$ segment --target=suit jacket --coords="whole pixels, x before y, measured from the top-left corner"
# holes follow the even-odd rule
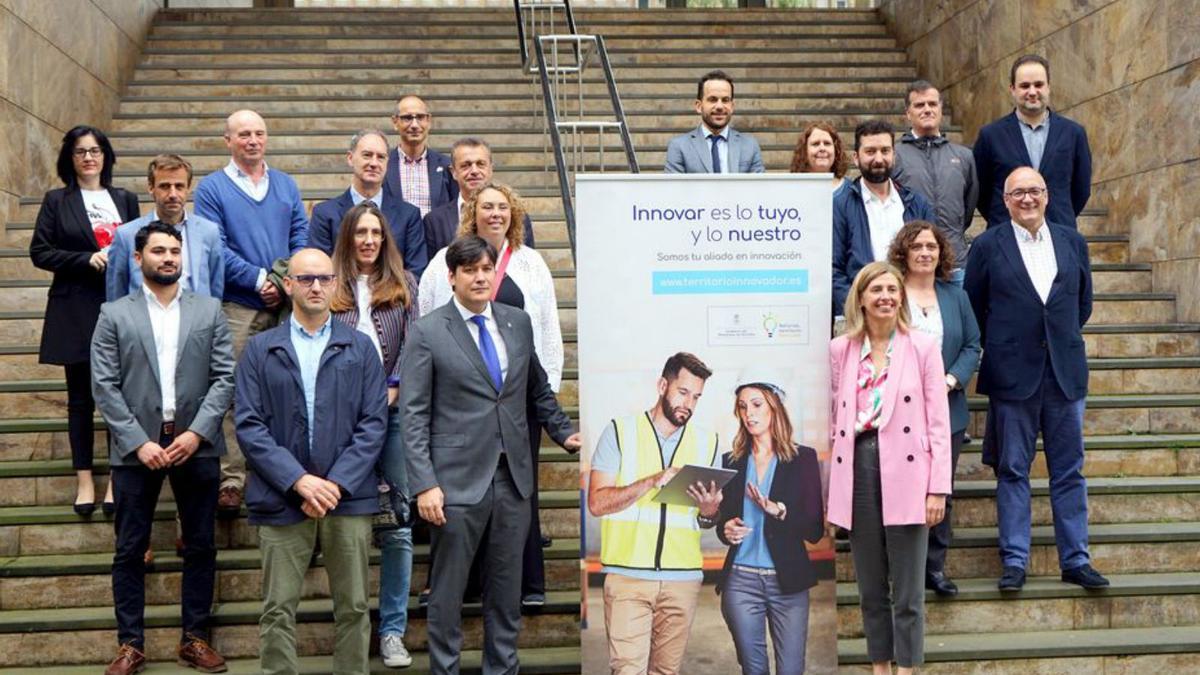
[[[58,364],[88,363],[91,336],[99,314],[100,306],[105,300],[105,274],[89,266],[90,256],[100,250],[85,210],[82,194],[77,186],[47,191],[37,217],[29,249],[31,260],[36,267],[53,272],[53,278],[48,294],[39,354],[41,363]],[[120,188],[107,188],[123,222],[138,217],[139,209],[136,195]]]
[[[768,550],[774,563],[781,592],[791,594],[806,590],[818,584],[804,541],[816,543],[823,537],[823,510],[821,476],[816,451],[808,446],[797,446],[797,455],[789,462],[778,461],[768,497],[771,501],[785,503],[787,515],[783,521],[765,515],[764,533]],[[730,519],[742,517],[749,462],[747,454],[734,461],[731,453],[726,453],[722,460],[723,468],[737,470],[737,475],[725,485],[716,528],[717,537],[729,547],[717,588],[719,593],[740,549],[740,544],[733,544],[725,538],[724,526]]]
[[[926,523],[925,499],[930,494],[951,494],[951,468],[949,414],[942,358],[935,339],[923,333],[896,330],[878,434],[883,525],[888,526]],[[847,529],[853,529],[852,517],[857,379],[862,340],[843,335],[834,339],[830,346],[834,409],[831,415],[832,462],[829,485],[828,521]]]
[[[491,484],[502,448],[505,452],[515,485],[524,499],[534,492],[534,467],[529,447],[529,434],[537,432],[527,426],[527,405],[533,405],[537,420],[560,446],[573,433],[571,421],[560,408],[534,352],[531,320],[523,311],[492,302],[492,312],[507,352],[508,370],[500,391],[496,390],[475,341],[452,300],[412,324],[402,355],[400,406],[404,419],[403,431],[408,463],[409,483],[412,495],[440,486],[448,506],[477,504]]]
[[[710,142],[706,138],[707,133],[702,125],[669,141],[664,169],[665,173],[713,173]],[[742,133],[731,127],[729,131],[727,165],[731,170],[727,173],[761,173],[765,171],[758,142],[751,135]]]
[[[115,466],[139,466],[136,450],[148,441],[158,442],[163,421],[162,392],[156,346],[145,294],[139,291],[103,305],[91,344],[92,391],[97,407],[108,426],[110,463]],[[191,430],[203,439],[195,456],[212,457],[225,454],[226,448],[221,424],[233,398],[235,362],[231,336],[219,300],[181,290],[178,347],[176,356],[174,421],[177,431]]]
[[[303,521],[302,498],[291,488],[305,473],[319,476],[338,484],[343,494],[332,516],[374,514],[378,508],[378,484],[374,470],[385,439],[387,420],[386,389],[382,363],[369,337],[339,321],[331,320],[329,341],[320,358],[316,377],[314,419],[309,419],[297,354],[291,342],[291,321],[250,338],[236,370],[235,418],[237,439],[249,469],[245,492],[250,525],[288,525]],[[309,428],[314,430],[310,446]]]
[[[1091,172],[1091,154],[1085,129],[1080,124],[1051,111],[1047,140],[1038,170],[1042,175],[1050,192],[1045,219],[1075,229],[1077,215],[1082,212],[1090,196]],[[1022,137],[1016,111],[982,127],[974,147],[974,157],[980,185],[978,208],[990,227],[1009,222],[1010,216],[1003,201],[1003,185],[1010,172],[1019,167],[1032,165]]]
[[[224,290],[224,259],[219,227],[216,223],[190,213],[186,217],[185,242],[190,290],[200,295],[222,299]],[[143,227],[156,219],[154,212],[121,225],[118,229],[109,253],[109,262],[106,272],[106,297],[109,302],[142,289],[142,275],[140,267],[133,258],[136,234]]]
[[[948,394],[951,433],[965,430],[969,422],[966,391],[979,363],[981,350],[979,329],[967,294],[954,284],[940,280],[935,282],[935,290],[943,327],[941,355],[947,373],[954,375],[959,385]]]
[[[383,213],[403,260],[405,268],[411,271],[418,279],[429,261],[419,209],[401,199],[384,184]],[[349,188],[339,196],[316,204],[311,213],[308,246],[322,250],[332,256],[343,217],[354,205]]]
[[[436,208],[447,203],[454,203],[459,193],[458,187],[451,174],[451,159],[447,156],[427,148],[426,163],[429,174],[429,183],[431,208]],[[390,149],[385,176],[385,185],[390,189],[392,194],[404,199],[399,171],[399,167],[402,160],[399,155],[400,151],[398,147]]]
[[[1033,395],[1040,385],[1047,361],[1067,399],[1078,400],[1087,395],[1088,367],[1081,329],[1091,315],[1093,297],[1087,246],[1084,237],[1070,227],[1048,222],[1058,270],[1045,303],[1038,296],[1020,254],[1012,225],[988,229],[972,243],[964,285],[981,331],[984,351],[976,389],[980,393],[1006,400],[1023,400]]]
[[[454,241],[460,223],[457,202],[457,197],[454,201],[431,210],[423,219],[423,228],[427,252],[431,257]],[[532,221],[527,213],[524,219],[524,244],[535,249]]]

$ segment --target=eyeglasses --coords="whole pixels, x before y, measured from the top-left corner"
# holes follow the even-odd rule
[[[301,286],[307,288],[312,286],[316,282],[323,286],[331,285],[336,278],[336,274],[303,274],[299,275],[288,275],[290,279],[297,283]]]
[[[429,122],[431,115],[427,113],[422,113],[420,114],[393,115],[393,119],[397,120],[405,124],[410,124],[415,121],[422,123]]]
[[[1036,188],[1020,189],[1021,188],[1005,193],[1005,195],[1015,200],[1019,200],[1029,196],[1038,199],[1045,195],[1048,191],[1044,188]]]
[[[93,157],[100,157],[104,154],[102,148],[98,147],[93,147],[89,148],[77,148],[73,150],[73,156],[81,158],[89,155]]]

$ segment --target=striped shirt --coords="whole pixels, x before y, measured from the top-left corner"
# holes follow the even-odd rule
[[[1018,248],[1026,269],[1037,293],[1044,304],[1046,302],[1058,270],[1050,229],[1044,221],[1035,235],[1013,221],[1012,224]]]
[[[884,366],[876,373],[871,356],[871,345],[869,337],[864,335],[858,368],[856,403],[857,411],[855,425],[856,435],[866,431],[877,430],[880,426],[884,396],[894,341],[890,338],[885,353]]]
[[[402,192],[404,200],[419,208],[423,218],[432,209],[428,173],[427,150],[425,150],[416,158],[411,158],[402,151],[397,153],[400,159],[399,174]]]

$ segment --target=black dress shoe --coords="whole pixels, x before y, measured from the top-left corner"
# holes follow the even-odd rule
[[[1077,567],[1062,571],[1061,578],[1063,582],[1075,584],[1087,589],[1097,589],[1109,587],[1110,583],[1109,580],[1096,571],[1091,565],[1086,563]]]
[[[83,503],[77,503],[73,504],[73,509],[76,514],[82,517],[88,517],[92,516],[95,510],[96,506],[94,502],[85,502]]]
[[[1022,589],[1026,579],[1026,574],[1024,568],[1006,566],[1000,579],[998,585],[1000,591],[1007,592],[1018,591]]]
[[[109,501],[102,501],[102,507],[103,513],[108,516],[114,515],[115,511],[115,502]]]
[[[430,595],[430,589],[425,587],[419,594],[418,599],[418,603],[420,607],[427,607],[429,603]]]
[[[931,571],[926,573],[925,588],[933,591],[939,596],[946,597],[952,597],[958,595],[958,587],[941,571]]]
[[[553,542],[552,538],[544,535],[540,536],[540,544],[543,549],[548,548],[552,546]]]

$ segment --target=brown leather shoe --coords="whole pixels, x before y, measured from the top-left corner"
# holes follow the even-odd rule
[[[235,518],[239,515],[242,499],[242,493],[239,488],[231,486],[226,486],[219,489],[217,508],[218,516],[222,518],[229,519]]]
[[[187,641],[179,646],[177,654],[177,664],[208,673],[217,673],[227,671],[227,666],[224,658],[217,652],[204,640],[188,634],[185,638]]]
[[[144,554],[144,567],[148,570],[153,569],[155,560],[154,554],[152,549],[148,548]]]
[[[109,665],[106,669],[105,675],[127,675],[140,672],[146,668],[146,655],[130,644],[126,644],[120,646],[117,656]]]

